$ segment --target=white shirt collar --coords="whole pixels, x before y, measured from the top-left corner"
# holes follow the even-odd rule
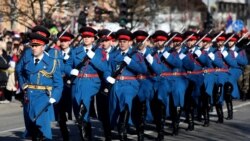
[[[234,46],[230,48],[230,50],[235,51],[235,46]]]
[[[123,53],[127,54],[126,53],[130,50],[128,49],[124,51],[121,51],[121,55]]]
[[[105,49],[106,52],[109,53],[111,51],[112,47],[107,48],[109,49]]]
[[[70,50],[70,48],[68,48],[64,51],[63,49],[62,51],[63,55],[64,53],[67,54],[68,54]]]
[[[142,53],[144,55],[146,52],[146,48],[143,48],[143,50],[138,50],[138,52]]]
[[[42,55],[41,55],[37,57],[33,57],[33,60],[35,64],[35,59],[39,59],[38,63],[41,61],[44,55],[43,53]]]

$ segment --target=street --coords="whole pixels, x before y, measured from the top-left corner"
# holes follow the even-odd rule
[[[220,124],[214,123],[217,119],[215,111],[210,114],[211,122],[209,127],[203,127],[201,122],[196,122],[195,131],[186,131],[187,124],[183,122],[184,118],[182,118],[182,122],[180,124],[179,136],[172,136],[171,133],[170,121],[168,120],[166,121],[165,132],[165,140],[175,141],[180,140],[191,141],[195,140],[204,141],[215,141],[219,140],[221,141],[225,140],[230,141],[250,141],[250,101],[243,102],[241,101],[234,101],[234,119],[229,121],[224,120],[224,124]],[[17,100],[9,104],[0,104],[0,141],[16,141],[23,140],[22,136],[24,132],[24,127],[21,104]],[[92,119],[92,130],[93,140],[104,140],[103,135],[102,127],[100,122],[95,119]],[[78,133],[78,128],[75,126],[74,121],[69,121],[68,126],[70,130],[70,137],[72,141],[76,141],[80,140]],[[147,124],[145,134],[145,140],[152,140],[158,135],[155,131],[155,126],[152,124]],[[53,140],[58,141],[62,141],[59,129],[57,126],[56,122],[52,123],[53,131]],[[129,133],[128,137],[132,140],[137,140],[135,129],[133,127],[129,129]],[[116,131],[112,132],[114,140],[118,140],[118,136]],[[224,116],[227,117],[227,112],[224,104]]]

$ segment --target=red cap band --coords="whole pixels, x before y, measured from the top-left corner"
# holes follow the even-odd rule
[[[195,36],[189,36],[191,37],[188,36],[189,39],[187,40],[197,40],[197,37]]]
[[[221,36],[216,39],[218,41],[225,41],[227,39],[225,37]]]
[[[205,39],[204,37],[202,41],[205,42],[211,42],[212,39],[208,37],[205,37]]]
[[[229,40],[231,41],[235,41],[233,42],[237,41],[237,38],[233,37]]]
[[[183,38],[179,37],[175,37],[174,36],[173,41],[183,41]]]
[[[131,40],[130,36],[124,35],[119,35],[118,40]]]
[[[136,41],[139,42],[144,41],[146,38],[146,36],[136,36]]]
[[[114,39],[110,36],[104,35],[100,38],[104,38],[103,39],[105,38],[106,40],[110,40]]]
[[[47,36],[47,34],[43,32],[39,31],[36,32],[36,33],[45,37]]]
[[[157,36],[155,39],[156,43],[158,41],[166,41],[167,39],[167,37],[163,36]]]
[[[86,32],[82,32],[82,36],[85,37],[94,37],[96,35],[92,32],[90,32],[84,31]]]
[[[62,36],[60,39],[60,41],[70,41],[71,39],[71,37],[67,36]]]
[[[40,44],[41,45],[45,45],[45,42],[41,40],[36,39],[32,39],[31,42],[32,43]]]

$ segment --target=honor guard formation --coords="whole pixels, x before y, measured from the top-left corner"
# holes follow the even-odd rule
[[[56,120],[60,128],[61,136],[64,141],[70,140],[70,134],[66,121],[75,120],[80,139],[86,141],[93,140],[93,136],[91,119],[95,118],[101,121],[106,141],[110,141],[114,138],[111,131],[116,130],[121,141],[129,140],[127,131],[129,127],[135,127],[138,141],[144,141],[144,131],[146,124],[150,123],[156,127],[152,129],[158,133],[155,140],[160,141],[167,140],[164,136],[164,127],[167,121],[171,121],[172,136],[178,136],[180,117],[184,118],[187,125],[187,131],[195,130],[195,119],[203,123],[204,128],[209,127],[210,121],[209,113],[215,109],[218,117],[217,124],[219,126],[228,120],[233,120],[233,100],[241,98],[246,101],[249,88],[249,81],[242,84],[242,80],[249,79],[249,74],[245,75],[248,65],[249,37],[247,32],[239,36],[235,33],[226,33],[222,31],[216,33],[211,30],[198,32],[188,31],[172,32],[168,33],[162,30],[157,30],[152,33],[142,30],[130,31],[126,29],[121,29],[114,31],[107,29],[96,30],[91,27],[82,27],[77,35],[72,35],[67,28],[58,33],[56,40],[51,40],[50,32],[42,24],[34,27],[28,35],[29,43],[23,50],[20,56],[12,58],[9,64],[3,65],[2,69],[6,69],[10,65],[15,72],[20,90],[25,127],[25,137],[34,141],[45,141],[52,140],[51,122]],[[227,109],[227,114],[223,115],[223,104]]]

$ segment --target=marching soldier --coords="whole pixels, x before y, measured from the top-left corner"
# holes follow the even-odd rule
[[[175,68],[173,69],[174,83],[172,89],[172,95],[170,101],[170,105],[171,115],[173,130],[173,135],[178,135],[178,131],[181,113],[184,108],[184,104],[185,92],[187,88],[188,84],[188,82],[185,76],[186,75],[186,71],[182,65],[180,68]],[[172,39],[172,52],[176,54],[175,56],[177,56],[182,60],[184,56],[183,55],[184,51],[185,53],[185,48],[182,48],[181,43],[183,40],[183,35],[177,32],[173,32],[172,35],[172,36],[176,36]],[[177,86],[178,86],[178,88],[174,87]]]
[[[156,129],[158,134],[157,139],[158,141],[164,140],[164,128],[165,120],[166,116],[169,116],[169,95],[171,94],[173,85],[173,68],[176,68],[181,67],[182,62],[179,58],[174,56],[171,52],[169,53],[168,51],[169,49],[165,47],[164,43],[168,40],[168,36],[167,33],[161,30],[157,30],[153,35],[154,41],[156,46],[158,59],[161,63],[162,74],[155,76],[158,80],[155,85],[155,90],[157,93],[156,97],[158,101],[156,115],[155,119],[156,123]]]
[[[213,53],[215,49],[212,46],[212,36],[208,34],[202,39],[201,44],[202,50],[209,58],[208,62],[207,63],[203,68],[204,76],[204,82],[202,86],[202,91],[201,98],[202,106],[201,111],[203,115],[204,119],[204,127],[208,127],[210,122],[209,115],[210,106],[213,105],[213,90],[215,83],[216,78],[214,73],[215,71],[212,59],[213,60],[215,59]]]
[[[213,98],[214,98],[214,104],[217,112],[218,118],[217,124],[218,123],[223,123],[224,121],[224,116],[223,112],[222,107],[224,101],[224,97],[226,97],[226,95],[231,95],[232,91],[233,88],[231,83],[229,81],[230,76],[229,69],[231,69],[231,67],[236,67],[238,66],[236,60],[234,60],[232,54],[228,52],[224,45],[224,44],[226,40],[226,36],[225,34],[221,34],[216,40],[217,44],[217,48],[214,52],[212,56],[212,53],[211,52],[209,56],[213,61],[214,64],[216,68],[215,76],[216,74],[215,89],[214,87],[215,90]],[[213,56],[214,56],[215,57],[210,57]]]
[[[187,31],[184,35],[187,39],[187,47],[186,54],[185,58],[182,59],[183,65],[187,72],[186,78],[187,78],[189,82],[188,87],[186,91],[185,100],[186,113],[186,117],[188,121],[188,126],[187,130],[191,131],[194,130],[194,108],[197,108],[199,114],[200,106],[200,99],[201,93],[200,89],[203,83],[204,79],[202,68],[204,63],[207,61],[207,58],[195,44],[197,41],[197,35],[195,32]]]
[[[232,85],[232,92],[226,93],[225,94],[225,100],[227,107],[228,111],[228,115],[227,119],[230,120],[233,118],[233,110],[232,99],[239,99],[240,97],[238,86],[238,80],[240,77],[242,75],[244,66],[247,65],[248,62],[245,51],[244,49],[240,49],[234,45],[236,44],[236,43],[239,38],[238,36],[232,33],[227,35],[227,37],[231,39],[229,40],[228,45],[228,53],[230,53],[234,61],[235,60],[237,64],[238,65],[233,66],[229,69],[230,77],[229,76],[229,81]]]
[[[63,82],[61,77],[61,73],[56,64],[56,60],[55,60],[42,51],[44,51],[44,45],[48,43],[48,39],[36,33],[31,33],[30,36],[31,42],[31,46],[32,56],[23,56],[22,62],[18,63],[16,67],[16,71],[18,79],[21,89],[24,93],[24,102],[23,109],[25,122],[26,132],[26,136],[31,136],[33,141],[40,140],[52,140],[52,135],[51,131],[50,122],[54,120],[54,115],[53,106],[49,106],[48,109],[43,112],[38,116],[44,107],[48,104],[52,104],[60,100],[61,95]],[[36,116],[37,120],[33,120]]]
[[[139,57],[140,61],[140,63],[147,67],[147,72],[145,73],[138,74],[137,77],[138,80],[140,85],[139,88],[138,96],[139,100],[138,105],[134,108],[139,110],[138,111],[136,115],[137,119],[136,126],[138,138],[138,141],[143,141],[144,139],[144,129],[145,121],[153,121],[150,108],[150,103],[152,100],[154,96],[155,91],[154,90],[154,82],[156,81],[154,78],[155,75],[159,75],[161,72],[161,68],[160,61],[157,61],[156,57],[151,55],[152,51],[148,46],[149,42],[148,37],[149,36],[147,32],[140,30],[138,30],[133,33],[133,37],[138,45],[137,51],[138,50],[137,56]]]
[[[63,70],[67,60],[68,60],[71,53],[70,53],[72,49],[73,48],[69,47],[70,42],[74,37],[71,33],[67,32],[64,33],[60,38],[58,37],[63,33],[61,32],[60,31],[57,35],[57,36],[59,39],[61,51],[63,58],[60,63],[64,85],[63,87],[62,96],[60,100],[55,106],[55,112],[56,116],[60,129],[62,136],[64,141],[68,141],[69,139],[69,132],[66,125],[67,119],[72,120],[72,103],[71,98],[72,100],[71,93],[71,86],[68,84],[69,76],[65,75],[64,70]]]
[[[99,118],[102,122],[104,131],[105,139],[105,141],[111,141],[112,137],[111,133],[111,129],[109,115],[109,94],[105,93],[104,92],[105,87],[107,84],[107,83],[103,78],[101,82],[101,87],[100,91],[98,95],[96,95],[97,106]],[[110,66],[112,58],[114,58],[115,53],[115,49],[112,47],[112,43],[115,38],[114,34],[109,30],[108,29],[98,30],[98,36],[101,40],[100,47],[102,48],[103,60],[107,60],[108,61],[108,65]]]
[[[105,73],[110,71],[108,71],[107,61],[105,60],[101,49],[93,46],[95,39],[96,30],[90,27],[84,27],[79,30],[83,38],[83,45],[80,45],[73,50],[72,49],[71,55],[67,61],[65,66],[65,70],[66,74],[70,74],[76,78],[72,82],[72,87],[73,111],[75,116],[78,120],[79,129],[82,140],[91,140],[91,126],[89,113],[90,107],[90,103],[93,97],[93,96],[97,94],[100,88],[101,84],[101,80],[98,73],[104,72],[104,77],[109,78],[108,81],[112,81],[113,84],[115,80],[110,77],[106,77]]]
[[[135,50],[130,48],[130,43],[132,40],[132,33],[129,31],[125,29],[121,29],[116,32],[116,34],[119,44],[119,49],[116,53],[112,61],[111,59],[111,63],[112,73],[116,72],[119,67],[121,67],[124,62],[127,66],[120,72],[119,76],[115,78],[116,82],[112,88],[110,94],[110,111],[111,121],[112,126],[116,124],[117,123],[115,123],[119,115],[118,127],[118,131],[120,140],[122,141],[127,140],[127,132],[128,124],[133,124],[131,117],[132,112],[132,103],[134,99],[138,93],[139,87],[139,83],[136,76],[139,73],[145,73],[146,71],[146,67],[142,65],[141,64],[139,59]]]

